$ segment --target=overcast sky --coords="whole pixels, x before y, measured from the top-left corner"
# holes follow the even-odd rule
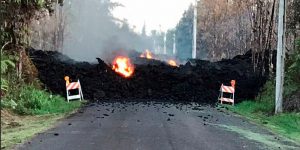
[[[180,19],[184,11],[188,9],[189,5],[195,1],[193,0],[111,0],[114,2],[119,2],[125,6],[117,8],[112,12],[114,16],[121,19],[126,18],[131,26],[136,26],[136,30],[140,33],[145,21],[146,24],[147,33],[154,29],[159,30],[161,24],[161,30],[166,31],[167,29],[174,28]]]

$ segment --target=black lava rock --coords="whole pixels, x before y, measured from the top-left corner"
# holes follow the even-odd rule
[[[164,63],[159,63],[159,61],[150,61],[146,64],[142,63],[136,63],[135,67],[135,71],[132,77],[128,78],[124,78],[117,74],[101,59],[97,59],[98,63],[77,62],[58,52],[35,50],[28,50],[29,55],[39,72],[39,78],[47,87],[51,92],[65,96],[66,90],[64,76],[68,75],[73,82],[79,79],[82,87],[84,98],[91,101],[96,101],[104,99],[141,99],[175,101],[187,101],[211,104],[216,104],[221,84],[230,85],[230,80],[236,80],[236,102],[247,99],[253,99],[258,93],[260,88],[264,85],[266,78],[259,73],[254,72],[252,62],[252,54],[248,53],[244,55],[237,56],[230,60],[223,60],[219,62],[211,62],[199,60],[193,60],[193,63],[189,62],[185,65],[178,67],[172,67]],[[200,110],[202,108],[193,108]]]

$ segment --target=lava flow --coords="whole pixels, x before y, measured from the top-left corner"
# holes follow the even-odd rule
[[[140,57],[142,58],[153,59],[153,54],[148,50],[147,50],[141,54]]]
[[[113,70],[126,78],[128,78],[132,76],[134,72],[134,66],[131,62],[129,58],[124,56],[119,56],[117,57],[113,60],[112,67]]]

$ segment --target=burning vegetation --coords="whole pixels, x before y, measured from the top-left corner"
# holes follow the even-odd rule
[[[146,51],[144,52],[139,56],[142,58],[150,59],[154,59],[154,57],[152,53],[148,50],[144,50]]]
[[[178,67],[178,66],[175,60],[170,60],[169,59],[168,64],[174,67]]]
[[[172,59],[160,59],[159,57],[155,57],[155,56],[151,51],[147,49],[147,50],[144,51],[140,56],[140,58],[143,58],[151,60],[153,59],[158,60],[165,60],[165,62],[171,66],[176,67],[178,67],[178,64],[176,60]]]

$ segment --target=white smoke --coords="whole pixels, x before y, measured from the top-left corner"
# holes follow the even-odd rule
[[[63,52],[73,59],[80,61],[87,61],[92,62],[96,61],[95,57],[100,57],[101,59],[106,60],[111,56],[113,51],[120,50],[133,50],[142,51],[145,49],[152,49],[152,43],[149,38],[139,35],[135,33],[125,24],[112,17],[108,8],[109,0],[66,0],[64,6],[64,10],[68,18],[66,27],[65,32],[65,37],[64,41]]]

